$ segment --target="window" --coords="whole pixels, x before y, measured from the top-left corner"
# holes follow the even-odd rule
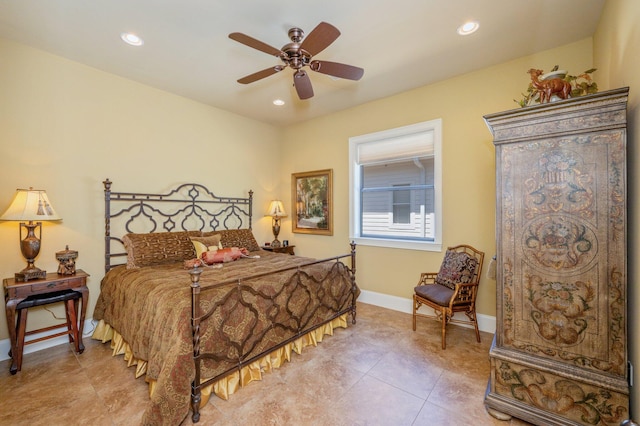
[[[350,237],[359,244],[377,246],[439,251],[441,247],[442,212],[441,199],[441,119],[350,138]]]
[[[411,205],[410,202],[410,190],[402,190],[397,188],[409,186],[409,184],[403,184],[399,185],[394,185],[393,196],[393,224],[407,224],[411,223],[410,212]]]

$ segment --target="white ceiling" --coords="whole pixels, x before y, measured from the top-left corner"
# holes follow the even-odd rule
[[[287,125],[350,107],[581,39],[593,35],[605,0],[271,0],[0,0],[0,37],[38,48],[105,71],[251,118],[278,125]],[[304,101],[299,100],[292,85],[292,73],[290,69],[248,85],[240,85],[236,79],[280,63],[279,59],[229,39],[228,33],[241,32],[278,48],[289,42],[287,31],[292,27],[301,27],[307,34],[322,20],[341,30],[341,36],[314,59],[346,63],[364,68],[364,77],[359,81],[341,80],[310,71],[315,97]],[[463,38],[455,32],[458,26],[471,19],[480,21],[480,31]],[[123,31],[133,31],[145,40],[144,46],[137,48],[126,45],[119,39]],[[282,108],[271,105],[274,98],[281,98],[287,102]]]

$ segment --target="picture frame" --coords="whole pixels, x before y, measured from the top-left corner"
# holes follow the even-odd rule
[[[313,171],[298,173],[292,173],[291,181],[292,191],[292,210],[294,211],[292,219],[292,232],[297,233],[324,235],[333,235],[333,204],[332,200],[333,194],[333,170],[331,169]]]

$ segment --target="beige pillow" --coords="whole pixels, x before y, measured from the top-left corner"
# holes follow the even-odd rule
[[[202,237],[189,237],[192,243],[196,252],[196,258],[200,259],[203,252],[214,251],[222,247],[220,241],[221,237],[220,234],[218,234]]]

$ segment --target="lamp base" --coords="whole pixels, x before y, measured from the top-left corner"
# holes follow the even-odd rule
[[[274,239],[271,243],[271,247],[275,248],[279,248],[283,246],[282,245],[280,241],[279,242],[278,237],[280,230],[280,218],[278,217],[274,217],[273,220],[272,225],[272,229],[274,237]]]
[[[15,282],[21,282],[38,279],[46,279],[47,272],[36,267],[32,268],[26,268],[19,272],[15,273]]]
[[[20,223],[20,236],[22,237],[23,228],[27,229],[27,234],[20,242],[21,252],[27,262],[27,266],[22,270],[15,274],[15,281],[25,281],[37,279],[42,279],[46,278],[46,271],[44,271],[34,265],[34,260],[39,254],[41,242],[41,230],[42,222],[33,223],[31,220],[27,223]],[[39,238],[35,234],[35,230],[39,229]]]

